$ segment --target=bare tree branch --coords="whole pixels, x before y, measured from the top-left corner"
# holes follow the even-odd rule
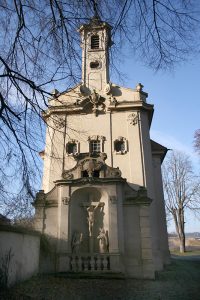
[[[170,68],[177,62],[188,57],[189,53],[194,53],[194,49],[199,50],[197,31],[199,23],[198,17],[198,4],[192,4],[188,1],[178,0],[174,1],[166,0],[162,1],[156,0],[104,0],[100,1],[86,0],[63,1],[59,0],[13,0],[9,1],[0,1],[0,24],[1,28],[0,35],[0,82],[1,86],[0,97],[0,130],[1,134],[0,147],[0,152],[4,154],[0,160],[0,178],[8,188],[2,191],[2,199],[9,195],[9,187],[18,177],[18,191],[23,191],[33,195],[41,163],[36,154],[43,149],[44,141],[44,124],[40,114],[47,108],[48,97],[54,96],[49,92],[59,83],[60,87],[65,90],[81,81],[81,59],[80,38],[77,29],[82,23],[86,23],[95,15],[110,23],[113,27],[112,37],[115,42],[111,51],[112,70],[123,78],[118,68],[118,62],[121,57],[121,49],[124,44],[131,49],[135,57],[156,70]],[[17,169],[11,176],[11,168]]]
[[[183,153],[177,151],[173,151],[168,157],[163,167],[163,179],[165,198],[165,202],[167,211],[172,215],[175,225],[177,234],[179,238],[180,242],[180,252],[185,252],[185,213],[187,209],[191,210],[193,212],[200,213],[200,178],[193,173],[192,165],[190,160],[188,156]]]

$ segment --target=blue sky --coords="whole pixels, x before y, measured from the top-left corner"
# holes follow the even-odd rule
[[[200,98],[199,94],[200,78],[200,56],[188,62],[184,62],[180,65],[176,66],[173,71],[160,71],[155,73],[154,71],[142,65],[142,63],[135,61],[134,57],[130,58],[125,58],[119,69],[127,76],[122,84],[133,89],[139,81],[144,85],[143,90],[149,94],[147,101],[152,104],[154,104],[154,115],[151,130],[151,138],[169,148],[183,151],[190,156],[196,172],[200,172],[200,158],[194,153],[193,146],[193,138],[195,130],[200,128]],[[186,218],[186,232],[195,231],[200,231],[200,220],[195,219],[193,215],[187,213]],[[173,222],[170,222],[168,229],[170,232],[175,230]]]

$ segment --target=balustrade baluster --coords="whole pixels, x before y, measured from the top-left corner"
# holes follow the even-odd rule
[[[87,261],[87,270],[89,270],[90,272],[91,264],[91,257],[88,256]]]
[[[91,266],[91,271],[94,271],[95,269],[95,260],[94,256],[91,256],[91,262],[90,260]]]
[[[76,262],[75,257],[72,256],[71,259],[71,267],[72,271],[75,271],[76,267]]]
[[[92,271],[103,271],[105,272],[110,270],[110,259],[109,255],[100,255],[96,254],[98,255],[84,256],[71,256],[70,259],[69,263],[70,265],[70,270],[74,272],[78,272],[85,271],[83,272]]]
[[[110,257],[108,256],[106,257],[107,265],[107,270],[110,270]]]
[[[96,259],[96,270],[100,270],[101,268],[100,267],[101,263],[100,258],[97,254]]]
[[[102,259],[102,268],[100,268],[104,271],[107,269],[105,257],[103,254]]]
[[[81,271],[82,269],[82,264],[81,257],[77,256],[77,271]]]
[[[81,257],[81,270],[84,271],[85,271],[85,258],[83,257]]]

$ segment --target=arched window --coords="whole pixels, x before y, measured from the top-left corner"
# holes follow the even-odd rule
[[[91,49],[99,49],[99,36],[97,35],[92,35],[91,38]]]

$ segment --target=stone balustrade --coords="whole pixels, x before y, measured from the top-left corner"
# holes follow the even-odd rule
[[[108,254],[90,254],[88,255],[74,255],[70,256],[70,270],[74,272],[96,272],[94,271],[102,272],[100,271],[105,272],[110,271],[110,258]]]

